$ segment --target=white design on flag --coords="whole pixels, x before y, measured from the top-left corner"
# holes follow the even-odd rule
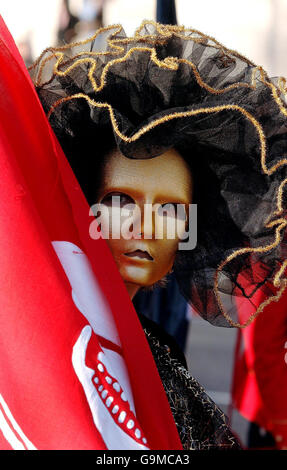
[[[89,325],[85,326],[73,348],[72,361],[74,369],[84,389],[95,424],[102,436],[107,448],[116,450],[123,449],[139,450],[148,448],[144,446],[147,442],[136,418],[133,396],[125,363],[121,355],[104,346],[98,356],[98,360],[94,370],[88,367],[85,361],[87,346],[93,332],[120,347],[120,341],[113,317],[108,305],[104,298],[87,257],[79,247],[72,243],[64,241],[53,241],[53,246],[68,278],[72,289],[72,297],[76,306],[88,321]],[[125,423],[131,419],[137,423],[136,432],[128,428]]]
[[[125,422],[131,421],[131,417],[135,417],[131,409],[128,411],[122,410],[120,405],[116,405],[116,410],[112,411],[100,392],[103,388],[93,385],[98,382],[93,379],[96,377],[101,381],[99,374],[103,375],[108,374],[113,382],[109,369],[105,367],[93,369],[89,368],[85,363],[86,352],[88,344],[92,334],[91,326],[87,325],[82,331],[78,339],[73,348],[72,361],[74,369],[83,387],[93,416],[94,422],[102,437],[108,449],[117,450],[125,449],[126,450],[145,450],[149,449],[142,443],[146,443],[146,439],[143,437],[140,443],[141,433],[138,429],[133,434]],[[112,386],[107,384],[107,389],[108,400],[117,400],[123,407],[125,402],[121,401],[119,394],[121,390],[118,393]],[[129,413],[129,419],[125,419]],[[98,356],[102,357],[100,352]]]
[[[108,304],[101,291],[88,258],[80,248],[71,242],[63,241],[53,241],[52,244],[67,276],[72,288],[72,294],[73,300],[80,312],[85,316],[95,333],[100,335],[119,346],[121,346],[120,341],[113,317]]]
[[[77,307],[87,320],[95,333],[110,341],[118,346],[121,346],[120,340],[118,334],[114,321],[112,313],[101,291],[87,256],[80,248],[71,242],[61,241],[54,241],[52,244],[63,267],[72,288],[72,297]],[[108,361],[111,374],[118,379],[118,381],[122,386],[133,410],[135,412],[133,397],[128,375],[125,363],[121,355],[107,348],[102,348]]]
[[[14,450],[37,450],[36,448],[26,436],[16,421],[2,395],[0,395],[0,428],[5,438],[9,443]]]

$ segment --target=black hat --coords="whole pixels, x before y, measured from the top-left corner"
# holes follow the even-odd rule
[[[235,51],[229,50],[214,39],[195,30],[144,21],[133,37],[126,37],[120,24],[100,29],[93,37],[81,42],[46,50],[29,70],[44,109],[70,163],[85,191],[91,168],[111,144],[110,135],[124,156],[131,158],[153,158],[172,147],[177,148],[190,165],[195,176],[198,211],[198,235],[195,249],[178,251],[174,267],[175,274],[182,293],[200,315],[212,323],[223,326],[243,326],[248,324],[271,302],[278,299],[285,289],[286,245],[284,236],[286,225],[287,133],[286,83],[284,78],[270,79],[265,71]]]

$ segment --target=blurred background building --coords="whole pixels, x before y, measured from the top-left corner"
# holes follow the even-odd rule
[[[98,26],[117,23],[121,23],[124,27],[127,34],[131,35],[143,19],[156,19],[156,0],[137,1],[133,0],[52,0],[48,2],[37,0],[0,0],[0,12],[13,35],[16,42],[27,62],[33,60],[48,46],[70,41],[76,37],[85,38]],[[287,10],[287,0],[243,0],[235,3],[228,0],[203,0],[199,2],[194,0],[176,0],[177,19],[178,23],[201,31],[212,36],[229,47],[236,50],[262,66],[272,75],[287,75],[287,66],[285,58],[287,53],[287,30],[286,26]]]

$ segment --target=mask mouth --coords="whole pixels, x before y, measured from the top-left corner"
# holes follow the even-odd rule
[[[153,261],[153,259],[152,257],[147,251],[138,249],[128,253],[125,253],[125,257],[126,256],[134,258],[146,259],[152,261]]]

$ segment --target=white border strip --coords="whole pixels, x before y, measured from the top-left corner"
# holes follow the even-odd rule
[[[23,441],[28,450],[37,450],[36,448],[26,436],[14,418],[9,408],[1,394],[0,395],[0,403],[8,419],[8,421],[0,409],[0,428],[5,438],[9,443],[13,449],[18,450],[26,450],[22,442],[18,438],[15,433],[15,430]]]

